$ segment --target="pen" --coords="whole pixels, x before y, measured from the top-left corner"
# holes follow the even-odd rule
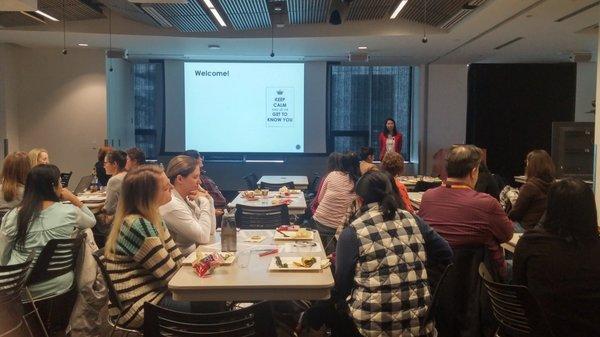
[[[270,250],[260,253],[259,256],[261,257],[277,253],[278,251],[278,249],[276,248],[271,250]]]

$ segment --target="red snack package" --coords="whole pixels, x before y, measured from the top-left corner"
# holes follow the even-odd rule
[[[223,258],[217,253],[211,253],[206,255],[200,259],[196,260],[192,265],[197,274],[201,277],[205,277],[211,274],[217,266],[218,266],[223,262]]]

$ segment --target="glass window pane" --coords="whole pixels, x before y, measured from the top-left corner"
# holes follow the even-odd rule
[[[146,154],[147,158],[157,158],[160,145],[158,135],[162,125],[164,86],[162,73],[163,71],[163,64],[154,62],[152,63],[133,63],[133,70],[134,102],[135,116],[134,121],[136,133],[136,146],[144,150]]]
[[[357,136],[334,136],[334,151],[337,152],[356,151],[366,144],[368,140],[367,137]]]

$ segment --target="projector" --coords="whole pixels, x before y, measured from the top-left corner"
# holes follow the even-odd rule
[[[348,61],[351,62],[367,62],[369,61],[369,57],[367,53],[349,53],[348,56]]]

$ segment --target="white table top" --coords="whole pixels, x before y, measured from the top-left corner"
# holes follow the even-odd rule
[[[249,201],[241,196],[239,192],[235,199],[231,201],[228,205],[229,208],[235,208],[239,204],[249,206],[270,206],[274,205],[272,202],[274,197],[276,196],[277,192],[271,191],[269,194],[269,198],[265,204],[261,196],[258,200],[253,201]],[[289,198],[293,201],[287,206],[291,214],[299,214],[303,213],[307,207],[306,200],[303,193],[299,193],[295,194],[291,194],[286,198],[279,198],[283,200]]]
[[[520,175],[522,176],[514,176],[514,178],[515,182],[523,184],[525,183],[526,179],[524,175]],[[589,180],[583,180],[586,184],[591,185],[593,185],[593,181]],[[561,179],[562,178],[558,178],[557,181],[560,181]]]
[[[330,267],[314,272],[268,272],[268,267],[275,256],[314,256],[326,259],[319,235],[316,231],[313,242],[317,243],[317,247],[293,247],[293,243],[278,241],[273,240],[274,230],[240,230],[237,236],[237,255],[233,265],[217,267],[211,275],[200,279],[191,266],[182,266],[169,282],[168,286],[175,300],[186,301],[222,301],[229,300],[244,301],[267,300],[308,300],[327,299],[334,284],[333,276]],[[211,239],[212,244],[201,246],[208,251],[220,250],[220,232]],[[247,243],[242,241],[254,234],[265,235],[266,239],[259,243]],[[275,246],[279,247],[280,253],[259,257],[260,249],[268,249]]]
[[[518,242],[522,235],[522,233],[514,233],[513,236],[510,241],[507,242],[500,245],[506,250],[514,253],[515,248]]]
[[[293,182],[296,188],[300,188],[301,189],[307,187],[309,183],[307,176],[271,176],[265,175],[260,178],[257,183],[260,185],[261,182],[269,183],[274,184],[278,184],[286,182]]]
[[[406,186],[412,186],[416,185],[417,182],[422,180],[423,181],[433,183],[442,183],[441,179],[437,178],[438,177],[424,176],[400,176],[399,178],[402,183]]]
[[[424,193],[425,192],[408,192],[408,196],[413,205],[416,209],[419,209],[420,207],[422,197]]]

